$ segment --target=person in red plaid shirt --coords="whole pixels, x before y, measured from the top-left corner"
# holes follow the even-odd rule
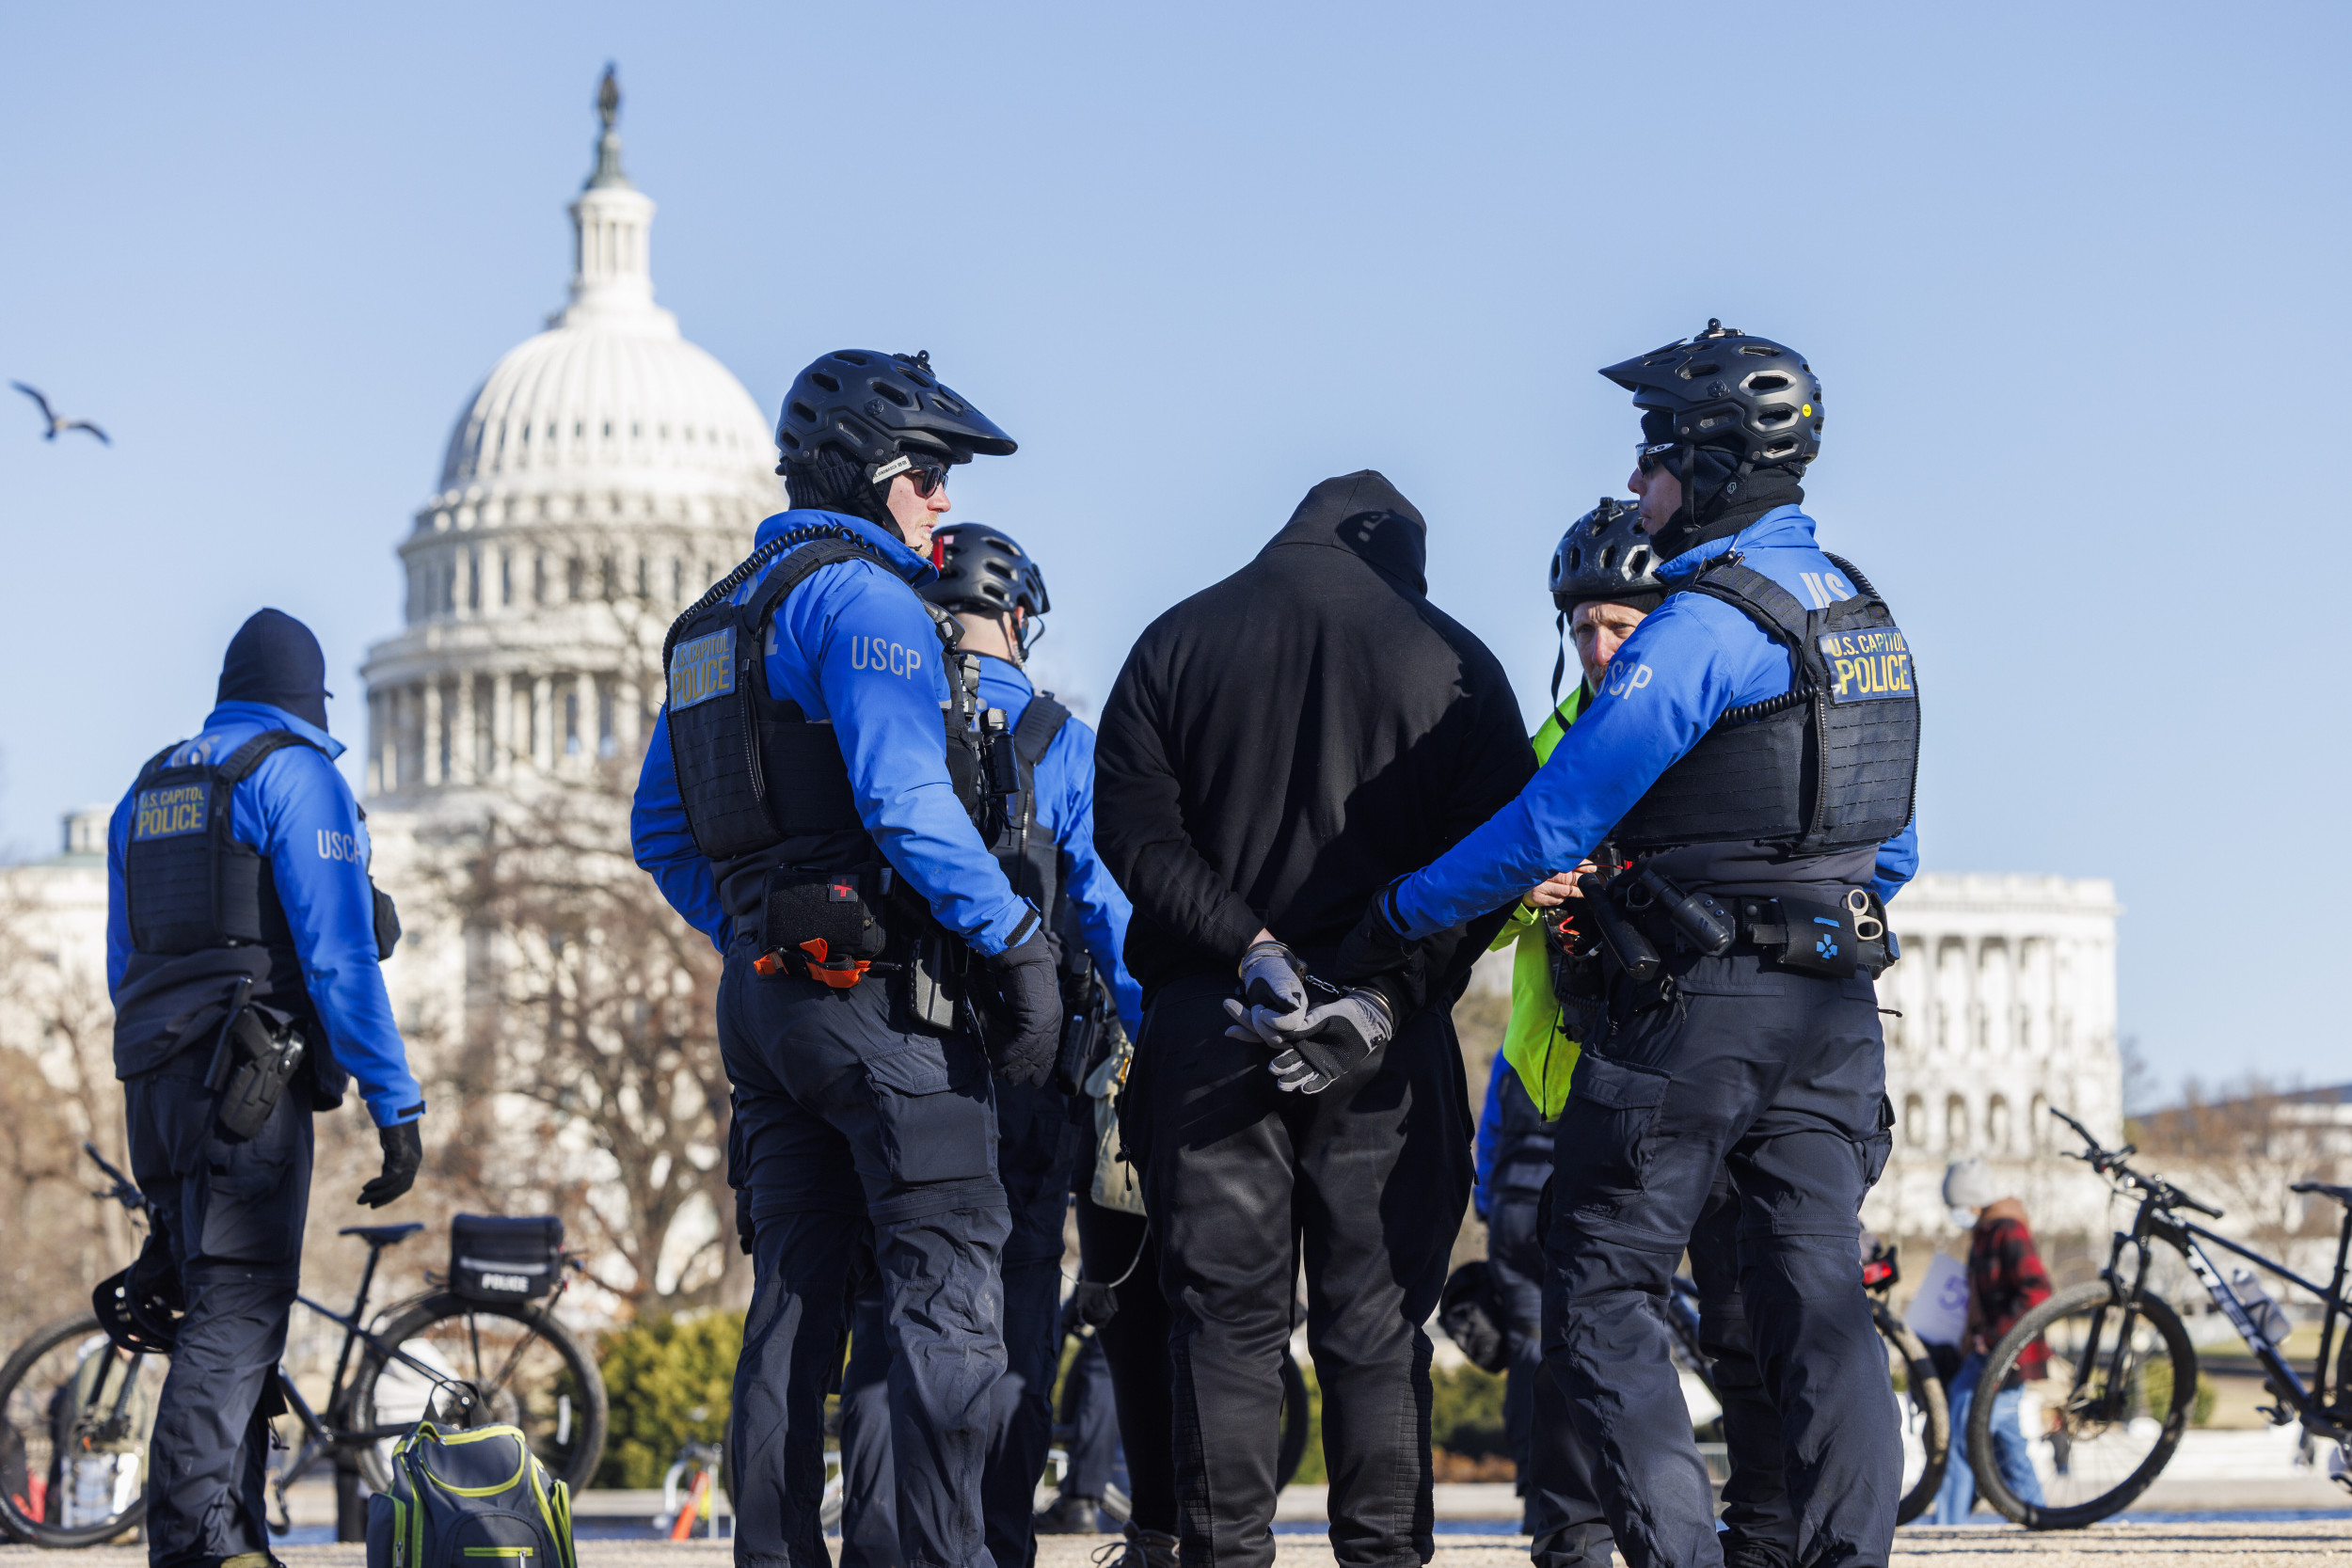
[[[1944,1181],[1944,1196],[1952,1210],[1977,1212],[1968,1261],[1969,1295],[1963,1347],[1967,1353],[1950,1385],[1950,1420],[1957,1449],[1987,1355],[2020,1316],[2050,1296],[2052,1288],[2027,1225],[2023,1202],[2007,1193],[1982,1160],[1971,1157],[1951,1163]],[[2039,1504],[2043,1498],[2032,1463],[2031,1441],[2022,1429],[2019,1410],[2024,1383],[2044,1377],[2050,1352],[2039,1338],[2026,1349],[1993,1398],[1992,1431],[1995,1459],[2005,1481],[2019,1498]],[[1956,1452],[1947,1469],[1934,1509],[1934,1524],[1963,1523],[1975,1504],[1976,1479],[1963,1455]]]

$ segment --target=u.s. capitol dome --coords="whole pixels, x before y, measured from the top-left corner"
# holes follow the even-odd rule
[[[633,752],[660,699],[656,667],[662,631],[681,608],[748,551],[756,522],[784,505],[769,424],[741,384],[717,359],[681,336],[675,314],[655,305],[647,245],[655,204],[626,178],[614,122],[618,94],[607,87],[595,168],[570,210],[577,235],[569,303],[493,367],[453,427],[437,483],[399,548],[406,587],[404,630],[372,647],[362,669],[370,707],[364,786],[383,808],[458,808],[476,788],[501,788]]]

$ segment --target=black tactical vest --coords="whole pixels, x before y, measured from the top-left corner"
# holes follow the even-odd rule
[[[1009,813],[991,847],[1015,894],[1031,901],[1041,914],[1049,942],[1059,958],[1066,942],[1063,879],[1059,846],[1037,825],[1036,769],[1072,713],[1049,692],[1036,692],[1009,736],[1018,767],[1019,806]]]
[[[316,1108],[339,1103],[348,1077],[335,1062],[304,984],[302,967],[266,856],[231,836],[232,792],[265,757],[283,748],[316,745],[290,730],[269,730],[246,741],[218,763],[168,764],[185,741],[165,749],[144,766],[134,790],[134,815],[123,863],[124,899],[134,951],[117,999],[116,1062],[119,1078],[139,1077],[212,1038],[241,979],[255,982],[251,997],[306,1021],[311,1042],[303,1069]],[[379,943],[389,902],[378,898]]]
[[[763,651],[770,621],[787,594],[821,566],[856,559],[889,564],[846,527],[817,525],[790,531],[764,545],[679,617],[664,641],[668,735],[681,800],[698,848],[712,862],[723,909],[739,921],[759,911],[767,871],[782,865],[844,870],[880,867],[884,860],[859,815],[847,766],[831,723],[809,719],[795,702],[769,690]],[[971,679],[955,657],[942,657],[953,697],[943,708],[943,744],[958,796],[979,822],[980,777]],[[739,606],[728,602],[732,594],[780,555],[784,556]],[[942,655],[952,648],[956,623],[946,617]],[[920,900],[901,897],[898,906],[912,910]]]
[[[1740,610],[1790,654],[1793,679],[1788,693],[1728,711],[1634,803],[1611,834],[1611,843],[1629,851],[1728,841],[1768,844],[1791,856],[1822,855],[1877,846],[1900,832],[1912,817],[1920,729],[1912,653],[1884,603],[1859,572],[1838,557],[1828,557],[1851,581],[1857,595],[1811,610],[1772,579],[1741,564],[1735,551],[1708,565],[1681,592],[1707,594]]]

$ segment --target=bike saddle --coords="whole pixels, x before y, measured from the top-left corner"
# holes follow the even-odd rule
[[[2352,1186],[2334,1185],[2325,1183],[2305,1181],[2293,1183],[2290,1188],[2292,1192],[2299,1194],[2312,1194],[2325,1196],[2352,1208]]]
[[[427,1227],[423,1224],[412,1222],[393,1225],[342,1227],[338,1234],[359,1237],[373,1250],[396,1244]]]

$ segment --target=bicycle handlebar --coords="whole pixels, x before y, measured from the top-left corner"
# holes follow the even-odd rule
[[[2127,1144],[2114,1150],[2105,1148],[2080,1121],[2053,1105],[2049,1112],[2077,1132],[2087,1147],[2085,1153],[2068,1155],[2082,1160],[2099,1175],[2114,1178],[2127,1187],[2140,1190],[2165,1208],[2182,1208],[2217,1219],[2224,1217],[2224,1211],[2196,1199],[2164,1179],[2141,1174],[2125,1164],[2129,1157],[2138,1152],[2135,1145]]]
[[[111,1199],[119,1203],[128,1211],[135,1212],[142,1211],[147,1207],[147,1199],[130,1178],[107,1161],[91,1142],[86,1141],[82,1147],[86,1153],[111,1180],[111,1188],[107,1191],[93,1193],[93,1196]]]

